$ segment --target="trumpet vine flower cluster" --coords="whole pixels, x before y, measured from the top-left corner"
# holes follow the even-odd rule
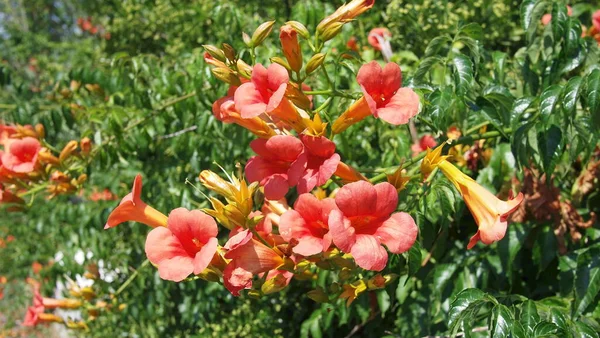
[[[82,165],[90,153],[92,144],[90,138],[84,138],[79,142],[73,140],[67,143],[60,152],[54,151],[52,146],[44,142],[45,130],[42,124],[34,126],[28,125],[16,125],[0,123],[0,204],[8,204],[8,211],[19,210],[25,202],[22,197],[39,187],[45,188],[48,198],[63,194],[75,193],[87,179],[87,174],[79,174],[84,166]]]
[[[397,275],[380,273],[388,266],[389,255],[406,253],[418,238],[419,228],[410,213],[398,211],[399,193],[408,182],[400,168],[384,182],[376,184],[368,180],[356,169],[343,162],[332,138],[371,116],[395,126],[406,124],[420,112],[420,97],[412,88],[402,87],[402,73],[399,64],[372,61],[359,68],[356,78],[361,93],[342,93],[334,88],[314,91],[305,83],[320,70],[327,76],[325,62],[327,55],[321,52],[325,42],[338,35],[342,26],[373,6],[374,1],[352,0],[321,21],[312,40],[308,29],[298,22],[290,21],[281,27],[279,35],[283,57],[272,56],[269,66],[258,63],[250,65],[239,57],[230,45],[206,46],[205,60],[215,77],[229,85],[226,95],[214,102],[212,109],[215,118],[225,123],[235,123],[257,136],[249,145],[256,155],[248,159],[241,173],[223,178],[210,170],[202,171],[199,176],[200,183],[219,197],[208,197],[211,207],[200,210],[173,209],[167,215],[142,201],[142,179],[140,175],[135,178],[132,190],[109,216],[105,228],[112,228],[126,221],[140,222],[153,228],[148,234],[145,245],[146,258],[156,267],[161,278],[177,282],[199,278],[222,283],[235,297],[244,291],[253,296],[269,294],[286,288],[292,280],[313,280],[321,269],[338,272],[338,279],[327,292],[319,287],[307,295],[320,303],[343,299],[349,304],[364,291],[386,287]],[[467,247],[472,248],[478,240],[488,245],[502,238],[506,229],[506,217],[522,201],[522,195],[508,202],[501,201],[451,164],[441,154],[443,145],[431,151],[436,143],[432,136],[426,136],[414,148],[415,153],[428,150],[421,167],[425,177],[437,167],[449,178],[463,196],[479,227]],[[330,98],[317,108],[313,107],[313,96],[322,94],[356,99],[334,120]],[[250,36],[243,36],[254,61],[255,50],[270,34],[275,22],[265,22]],[[373,31],[369,41],[375,46],[389,45],[389,31]],[[303,59],[302,47],[310,47],[314,55],[307,60]],[[333,184],[339,188],[327,193]]]

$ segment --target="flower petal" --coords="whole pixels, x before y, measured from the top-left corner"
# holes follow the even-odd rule
[[[356,241],[355,229],[351,225],[351,221],[344,216],[341,211],[337,210],[332,210],[329,216],[328,223],[331,235],[333,242],[340,250],[344,252],[349,253]]]
[[[269,177],[266,182],[264,186],[264,194],[265,198],[272,200],[277,200],[285,197],[290,187],[286,176],[280,174],[276,174]]]
[[[418,233],[418,229],[412,217],[408,213],[402,212],[392,214],[386,221],[384,221],[374,234],[374,236],[378,237],[382,243],[386,245],[390,252],[397,254],[405,252],[413,245],[416,240]]]
[[[193,266],[194,264],[194,269],[193,273],[198,274],[208,267],[216,252],[217,252],[218,242],[217,238],[213,237],[214,238],[210,238],[206,244],[202,246],[201,250],[197,253],[194,259]]]
[[[264,113],[267,108],[267,104],[264,100],[260,92],[253,82],[248,83],[244,83],[235,91],[234,98],[236,110],[240,112],[241,117],[246,119],[256,117]]]
[[[357,76],[357,82],[360,84],[363,91],[370,94],[375,93],[379,93],[382,86],[381,80],[382,78],[382,68],[376,61],[372,61],[360,67]]]
[[[298,239],[298,244],[293,248],[293,252],[300,255],[305,256],[309,256],[317,254],[323,252],[324,249],[323,244],[323,239],[311,236],[305,236]]]
[[[289,242],[294,236],[297,236],[297,230],[306,228],[306,222],[302,215],[296,210],[287,210],[281,217],[279,224],[279,232],[283,239]],[[301,197],[310,194],[304,194],[299,196]]]
[[[371,215],[376,208],[377,202],[377,191],[371,183],[364,181],[357,181],[343,186],[336,195],[335,201],[338,207],[346,217],[349,217],[363,215]]]
[[[357,235],[355,244],[352,246],[351,253],[354,258],[357,265],[366,270],[379,271],[383,270],[387,263],[388,255],[386,250],[381,245],[375,237],[371,235]]]
[[[374,187],[377,193],[376,206],[374,213],[375,216],[382,217],[387,217],[396,210],[398,203],[398,193],[395,187],[391,184],[387,182],[383,182],[376,185]]]
[[[402,79],[401,67],[397,64],[392,62],[388,62],[384,67],[382,71],[382,75],[381,79],[382,85],[382,89],[384,97],[390,97],[401,87]]]
[[[399,125],[408,123],[409,119],[418,114],[419,110],[419,96],[410,88],[400,88],[385,106],[376,110],[375,116],[393,125]]]

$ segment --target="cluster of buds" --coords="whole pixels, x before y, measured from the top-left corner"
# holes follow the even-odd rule
[[[411,248],[418,236],[418,228],[411,214],[397,211],[400,191],[409,181],[401,167],[383,183],[373,184],[355,169],[344,163],[332,138],[371,115],[393,125],[406,125],[420,110],[420,97],[410,88],[402,87],[402,71],[396,63],[386,63],[384,67],[375,61],[361,66],[356,79],[362,91],[359,95],[343,95],[356,100],[334,120],[323,122],[320,113],[330,105],[331,97],[314,110],[311,95],[335,95],[340,92],[334,88],[313,91],[305,84],[319,67],[328,77],[324,63],[327,55],[321,51],[324,42],[337,34],[343,25],[373,6],[373,1],[353,0],[322,21],[316,29],[315,44],[310,44],[310,32],[299,22],[289,21],[279,30],[283,57],[273,57],[268,67],[258,64],[251,66],[241,60],[231,45],[206,46],[205,59],[216,78],[230,85],[227,94],[213,104],[213,114],[219,121],[238,124],[259,137],[249,145],[256,154],[247,161],[243,174],[227,175],[227,180],[210,170],[200,173],[200,183],[219,197],[208,197],[212,208],[200,210],[175,209],[166,215],[142,201],[142,179],[140,175],[135,178],[132,190],[109,216],[105,230],[127,221],[139,222],[152,227],[145,242],[145,251],[149,261],[156,266],[161,278],[177,282],[198,278],[221,283],[236,297],[245,289],[249,295],[257,297],[282,290],[293,280],[314,280],[320,269],[338,273],[327,293],[322,289],[313,290],[308,296],[323,303],[343,299],[349,304],[363,292],[384,287],[394,279],[393,275],[372,274],[386,269],[389,253],[402,254]],[[479,240],[487,244],[501,239],[499,227],[506,227],[506,217],[520,203],[520,199],[503,203],[449,163],[439,147],[432,153],[429,148],[436,144],[426,137],[418,146],[429,153],[421,167],[425,177],[438,167],[461,191],[480,228],[469,244],[469,249]],[[275,22],[265,22],[251,36],[243,35],[254,59],[255,48],[267,38]],[[306,42],[315,54],[304,64],[299,36]],[[333,181],[339,188],[327,197],[326,189]],[[227,239],[222,238],[217,221],[225,230]],[[388,39],[383,31],[375,40]]]
[[[86,19],[81,17],[77,18],[77,25],[83,32],[87,32],[91,35],[96,35],[106,40],[110,40],[111,36],[110,32],[107,32],[102,25],[94,25],[92,22],[92,18],[88,16]]]
[[[1,123],[0,128],[0,204],[9,204],[9,211],[18,210],[24,202],[20,195],[26,194],[37,186],[45,186],[49,198],[62,194],[75,193],[87,179],[86,174],[76,174],[82,170],[82,162],[91,152],[91,140],[87,137],[78,142],[73,140],[67,143],[61,151],[54,152],[49,145],[44,143],[44,128],[40,123],[34,127],[30,125],[10,125]]]

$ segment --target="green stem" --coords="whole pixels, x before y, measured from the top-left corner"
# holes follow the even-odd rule
[[[477,131],[481,128],[490,124],[490,122],[489,121],[485,121],[485,122],[478,124],[472,127],[465,132],[465,135],[469,135],[470,134],[473,132]]]
[[[133,281],[136,278],[139,273],[139,271],[149,264],[150,262],[147,258],[134,272],[119,288],[115,293],[114,296],[117,296],[127,288]]]
[[[475,134],[467,136],[464,136],[453,142],[449,147],[461,144],[466,144],[471,143],[477,140],[494,138],[502,136],[503,133],[499,131],[492,131],[480,134]],[[399,168],[397,166],[393,167],[385,168],[383,173],[377,175],[371,178],[369,182],[375,183],[381,181],[385,179],[388,173],[392,173]],[[400,168],[404,169],[416,163],[425,157],[427,153],[424,151],[417,156],[412,158],[403,164]],[[503,130],[504,134],[508,134],[512,132],[513,129],[507,128]]]
[[[304,94],[309,95],[325,95],[332,94],[333,92],[332,88],[327,90],[320,90],[308,91],[304,91]]]

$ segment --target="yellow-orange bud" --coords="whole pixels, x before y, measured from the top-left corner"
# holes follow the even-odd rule
[[[71,140],[65,146],[61,152],[59,156],[59,161],[63,161],[69,157],[76,150],[78,146],[78,142],[73,140]]]
[[[81,153],[84,155],[86,155],[90,153],[91,149],[91,140],[87,137],[83,137],[85,138],[82,138],[80,143],[81,147]]]
[[[325,59],[326,55],[327,54],[321,53],[317,53],[311,57],[307,63],[306,68],[306,73],[307,75],[312,73],[320,67],[323,63]]]
[[[260,45],[268,36],[271,32],[275,21],[267,21],[259,26],[254,32],[251,39],[251,47],[255,47]]]

